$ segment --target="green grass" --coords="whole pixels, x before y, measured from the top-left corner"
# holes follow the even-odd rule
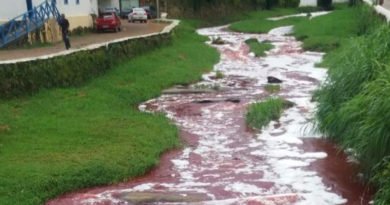
[[[264,88],[268,93],[272,93],[271,94],[280,92],[281,88],[280,85],[276,84],[266,84],[264,87]]]
[[[365,6],[358,8],[360,18],[356,16],[357,25],[349,31],[355,36],[347,40],[345,38],[338,49],[333,50],[327,56],[323,65],[329,67],[329,76],[327,82],[316,94],[316,98],[319,104],[316,116],[318,120],[318,128],[330,139],[336,142],[345,148],[352,148],[360,161],[366,177],[371,179],[379,188],[375,201],[378,205],[390,204],[390,183],[389,179],[390,165],[388,159],[390,155],[390,126],[389,122],[390,116],[390,27],[373,12],[372,8]]]
[[[269,124],[269,122],[279,119],[282,113],[284,106],[284,100],[279,98],[270,98],[263,102],[251,104],[248,108],[248,110],[246,116],[246,122],[250,127],[258,129],[261,129]]]
[[[295,24],[294,31],[294,36],[298,39],[303,41],[303,48],[307,50],[320,51],[327,52],[339,48],[343,43],[347,42],[349,38],[357,36],[359,32],[359,20],[358,15],[360,15],[360,9],[357,7],[349,7],[340,5],[330,14],[314,18],[310,20],[303,21]]]
[[[305,17],[294,17],[276,21],[267,20],[267,18],[288,15],[298,13],[298,9],[291,8],[287,9],[283,9],[263,10],[255,12],[249,14],[246,20],[244,20],[231,24],[229,28],[234,31],[240,32],[251,33],[266,33],[270,30],[277,27],[291,25],[295,24],[305,19]]]
[[[83,87],[45,90],[34,96],[10,100],[0,100],[0,202],[5,205],[24,204],[41,204],[47,200],[65,192],[81,188],[118,182],[143,174],[158,163],[160,155],[166,150],[179,146],[178,131],[163,115],[142,113],[137,110],[138,104],[159,95],[161,90],[178,83],[187,83],[199,80],[202,73],[210,70],[219,58],[216,51],[203,43],[207,39],[194,33],[195,22],[185,22],[176,31],[172,45],[152,51],[145,55],[137,57],[109,71],[103,76],[93,80]]]
[[[270,50],[274,48],[274,47],[271,43],[267,42],[260,42],[256,39],[249,39],[244,42],[250,47],[251,52],[253,52],[257,58],[258,57],[265,56],[266,54],[265,52]]]
[[[327,52],[338,48],[350,38],[358,35],[362,32],[359,26],[362,19],[362,13],[360,7],[349,7],[345,4],[336,4],[335,9],[332,13],[311,19],[304,17],[293,17],[276,21],[266,20],[270,17],[292,14],[301,12],[301,9],[277,9],[273,11],[263,11],[250,15],[248,20],[244,20],[233,24],[229,27],[234,31],[252,33],[267,33],[272,29],[278,27],[290,25],[294,25],[294,31],[293,35],[299,40],[303,41],[303,46],[305,50],[322,51]]]

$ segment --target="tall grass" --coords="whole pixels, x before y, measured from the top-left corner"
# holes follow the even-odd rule
[[[271,98],[263,102],[251,104],[248,108],[248,110],[246,116],[246,122],[249,126],[254,128],[261,129],[273,120],[278,120],[280,117],[284,107],[284,100],[280,98]]]
[[[390,156],[390,45],[390,29],[388,25],[383,23],[381,19],[373,13],[371,8],[366,7],[362,7],[360,15],[367,16],[356,27],[358,36],[350,40],[339,49],[328,55],[326,65],[329,66],[329,76],[327,81],[324,85],[316,94],[316,98],[319,103],[317,114],[318,122],[318,128],[329,138],[339,143],[345,148],[352,148],[360,160],[367,177],[375,177],[373,181],[380,187],[375,204],[390,204],[390,182],[389,178],[390,168],[387,162],[383,161]],[[378,168],[381,163],[385,165]]]

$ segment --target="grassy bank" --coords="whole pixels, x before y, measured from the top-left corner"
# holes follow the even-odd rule
[[[316,97],[319,103],[317,118],[319,122],[318,127],[328,138],[336,142],[346,149],[351,149],[361,163],[366,175],[364,175],[380,188],[376,196],[375,204],[390,204],[390,183],[389,179],[390,167],[389,159],[390,153],[390,125],[388,120],[390,116],[390,49],[390,29],[370,7],[362,7],[359,15],[363,18],[357,18],[356,28],[349,32],[355,32],[356,36],[348,40],[342,40],[342,46],[328,54],[324,65],[329,67],[329,76],[325,85],[317,92]]]
[[[302,12],[301,10],[292,8],[288,9],[275,9],[271,11],[262,11],[249,15],[249,19],[234,23],[229,27],[234,31],[252,33],[268,33],[271,29],[283,26],[294,25],[294,31],[293,35],[304,43],[303,46],[305,49],[317,51],[323,51],[327,52],[338,48],[350,38],[359,35],[361,32],[358,22],[365,17],[361,15],[360,9],[356,7],[350,7],[345,4],[336,4],[334,11],[326,15],[310,19],[307,17],[293,17],[275,21],[268,20],[267,18],[274,16],[293,14]]]
[[[131,60],[109,71],[103,76],[93,80],[83,87],[45,90],[32,97],[0,101],[0,182],[0,202],[5,205],[24,204],[41,204],[48,199],[70,190],[122,181],[130,177],[139,175],[156,165],[162,152],[179,145],[177,129],[164,116],[141,113],[136,109],[139,103],[159,95],[161,90],[177,83],[186,83],[199,80],[201,73],[209,71],[219,58],[217,52],[204,44],[205,38],[194,34],[195,22],[185,22],[177,29],[172,44]]]

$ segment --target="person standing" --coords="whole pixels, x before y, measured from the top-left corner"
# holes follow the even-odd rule
[[[64,41],[66,49],[68,50],[71,47],[69,37],[69,27],[70,25],[68,20],[66,18],[64,13],[63,15],[62,13],[61,18],[59,21],[59,25],[61,29],[63,41]]]

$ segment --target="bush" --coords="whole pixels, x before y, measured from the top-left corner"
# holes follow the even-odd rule
[[[28,94],[32,94],[43,88],[78,86],[90,79],[103,73],[114,65],[125,59],[127,59],[143,53],[161,45],[169,42],[171,38],[171,34],[160,34],[162,35],[153,36],[145,38],[133,39],[123,42],[108,45],[107,47],[101,47],[94,50],[82,51],[68,55],[51,58],[47,59],[9,64],[0,64],[0,98],[9,98]]]
[[[299,6],[300,2],[300,0],[279,0],[279,6],[287,8],[288,7],[297,8]]]
[[[332,8],[332,0],[317,0],[317,5],[325,10],[331,10]]]
[[[381,189],[377,191],[375,202],[376,205],[385,205],[390,204],[390,179],[389,181],[390,175],[390,156],[384,159],[382,163],[378,165],[375,169],[376,173],[372,181],[376,184],[380,185]]]
[[[284,99],[278,98],[271,98],[263,102],[252,104],[248,107],[248,111],[246,115],[246,123],[253,128],[261,129],[273,120],[278,120],[280,117],[282,113],[283,109],[285,109],[289,108],[293,106],[291,102],[283,100]]]

